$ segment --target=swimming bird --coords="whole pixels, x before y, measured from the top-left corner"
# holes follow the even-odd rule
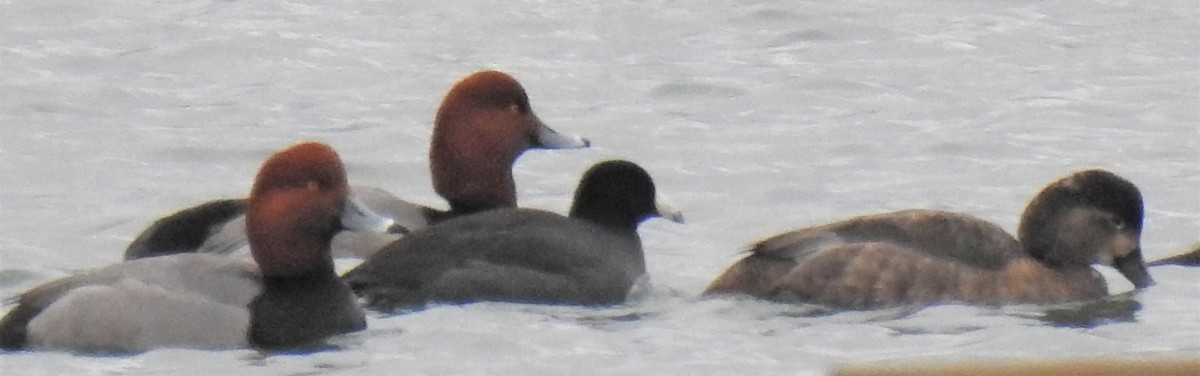
[[[906,305],[927,305],[952,302],[987,305],[1023,303],[1054,303],[1106,296],[1107,284],[1091,264],[1111,264],[1139,289],[1154,284],[1141,257],[1140,241],[1143,219],[1143,202],[1140,192],[1131,182],[1104,170],[1088,170],[1075,173],[1045,187],[1028,205],[1021,219],[1017,239],[990,222],[965,214],[931,210],[910,210],[858,217],[776,235],[755,244],[746,257],[734,264],[708,286],[704,295],[743,294],[774,301],[813,303],[837,308],[864,309]]]
[[[1150,262],[1148,266],[1174,265],[1181,266],[1200,266],[1200,244],[1197,244],[1192,251],[1162,259]]]
[[[581,137],[559,134],[540,120],[534,112],[524,89],[518,81],[508,74],[490,69],[469,75],[452,86],[437,111],[429,153],[434,190],[449,203],[449,210],[442,210],[408,202],[376,187],[357,186],[352,188],[352,195],[376,212],[394,219],[405,228],[416,229],[453,217],[501,207],[515,207],[517,203],[512,167],[518,157],[528,149],[569,149],[590,147],[590,141]],[[222,199],[208,202],[176,212],[154,222],[130,243],[124,254],[126,260],[169,254],[193,252],[226,254],[245,249],[244,199]],[[397,237],[347,233],[337,237],[334,247],[335,256],[363,258]]]
[[[397,230],[393,221],[370,212],[348,197],[345,169],[336,152],[327,145],[307,141],[273,155],[261,166],[247,202],[246,229],[254,262],[211,254],[177,254],[122,262],[43,284],[16,297],[17,304],[0,321],[0,349],[52,349],[108,353],[137,352],[166,347],[213,349],[251,347],[271,350],[305,348],[318,345],[329,336],[363,330],[366,325],[364,312],[349,288],[336,276],[329,246],[334,234],[347,229],[381,232]]]
[[[608,305],[623,302],[635,281],[646,273],[644,255],[636,227],[646,219],[659,216],[681,223],[682,215],[656,199],[656,189],[650,175],[636,164],[626,161],[607,161],[593,165],[579,182],[568,217],[536,209],[503,208],[451,219],[409,234],[370,257],[343,277],[358,294],[366,299],[368,307],[381,310],[420,308],[428,303],[458,304],[482,301],[496,301],[539,304]]]

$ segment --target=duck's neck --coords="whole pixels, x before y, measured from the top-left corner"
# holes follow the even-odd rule
[[[450,211],[446,214],[451,217],[456,216],[472,214],[498,208],[509,207],[517,207],[516,203],[515,194],[511,197],[506,197],[502,198],[496,197],[445,197],[450,206]]]
[[[436,135],[431,147],[430,156],[431,173],[435,190],[438,194],[449,202],[453,211],[477,211],[501,207],[515,207],[517,202],[514,179],[512,175],[512,166],[520,153],[506,150],[512,147],[505,145],[496,145],[487,140],[478,140],[468,133],[464,135]]]
[[[1087,267],[1097,261],[1095,255],[1098,249],[1106,247],[1104,234],[1099,232],[1096,222],[1104,216],[1089,208],[1059,208],[1053,211],[1029,209],[1023,217],[1018,232],[1019,240],[1027,253],[1052,268],[1079,267]]]
[[[333,262],[329,251],[331,236],[319,234],[310,234],[300,235],[251,229],[247,229],[256,235],[249,238],[252,256],[263,275],[279,278],[284,277],[299,277],[325,274],[336,275]]]
[[[586,220],[600,225],[613,231],[624,233],[635,233],[641,218],[609,207],[601,207],[601,205],[594,205],[576,202],[572,207],[569,214],[570,217]]]

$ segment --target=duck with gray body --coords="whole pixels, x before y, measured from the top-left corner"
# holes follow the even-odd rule
[[[528,149],[573,149],[590,147],[590,141],[582,137],[560,134],[542,122],[534,112],[524,89],[516,79],[502,72],[488,70],[471,74],[453,85],[437,110],[430,147],[430,165],[435,191],[448,202],[450,210],[441,210],[409,202],[376,187],[358,186],[352,188],[351,195],[373,211],[393,219],[402,227],[414,230],[454,217],[502,207],[515,207],[517,203],[512,167],[518,157]],[[177,212],[157,220],[130,243],[123,256],[127,260],[171,254],[196,252],[248,256],[244,213],[245,199],[226,199],[207,202]],[[401,235],[348,232],[335,237],[333,247],[336,257],[364,258],[397,239]]]
[[[349,289],[335,274],[329,248],[333,235],[346,229],[380,232],[397,231],[394,221],[376,215],[348,197],[343,166],[330,147],[315,143],[303,143],[276,154],[264,163],[248,201],[247,228],[254,261],[207,254],[181,254],[127,261],[43,284],[15,298],[17,305],[0,320],[0,348],[8,350],[35,349],[60,349],[89,352],[138,352],[162,347],[225,348],[252,346],[265,349],[292,349],[309,347],[332,335],[361,330],[366,326],[364,313]]]

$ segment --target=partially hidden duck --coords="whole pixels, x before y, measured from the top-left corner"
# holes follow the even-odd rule
[[[996,225],[968,215],[934,210],[911,210],[857,217],[834,223],[787,232],[756,243],[745,258],[737,262],[709,285],[704,295],[740,294],[782,302],[811,303],[837,308],[862,309],[957,302],[984,305],[1055,303],[1102,297],[1108,294],[1106,282],[1091,264],[1111,264],[1139,289],[1153,284],[1141,254],[1140,241],[1143,219],[1143,201],[1138,189],[1128,181],[1103,169],[1077,172],[1045,187],[1025,208],[1016,239]]]
[[[437,112],[429,152],[431,174],[435,191],[449,203],[449,210],[441,210],[412,203],[398,198],[379,188],[360,186],[352,187],[351,195],[376,212],[394,219],[405,228],[416,229],[453,217],[501,207],[516,207],[517,199],[512,167],[518,157],[528,149],[571,149],[591,146],[587,139],[559,134],[541,121],[534,112],[524,89],[516,79],[502,71],[486,70],[469,75],[455,84],[445,96]],[[212,201],[179,211],[156,221],[131,242],[124,254],[125,259],[136,259],[167,254],[195,252],[228,254],[245,248],[244,199],[226,199]],[[346,233],[335,238],[334,250],[337,257],[366,257],[397,237]]]
[[[643,249],[636,229],[645,219],[661,216],[680,223],[683,219],[678,212],[658,202],[653,180],[640,166],[626,161],[608,161],[597,164],[587,171],[579,184],[568,216],[532,209],[504,208],[455,218],[411,233],[373,255],[343,277],[358,294],[366,299],[368,307],[384,311],[419,308],[430,303],[458,304],[485,301],[495,301],[538,304],[609,305],[623,302],[637,279],[646,273]]]
[[[398,230],[392,220],[370,213],[350,198],[343,164],[330,146],[311,142],[295,145],[272,156],[262,165],[246,203],[246,230],[254,262],[211,254],[181,254],[127,261],[46,283],[16,297],[17,304],[0,321],[0,348],[7,350],[60,350],[108,353],[137,352],[166,347],[212,349],[252,347],[269,350],[301,349],[319,345],[329,336],[363,330],[366,325],[364,313],[348,286],[336,276],[329,243],[335,234],[346,229],[381,232]]]
[[[1183,266],[1189,266],[1191,267],[1200,266],[1200,244],[1196,244],[1192,251],[1150,262],[1148,266],[1164,266],[1168,265]]]

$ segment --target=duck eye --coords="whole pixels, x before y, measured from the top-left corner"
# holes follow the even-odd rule
[[[1110,217],[1110,222],[1113,227],[1118,230],[1124,230],[1126,227],[1126,223],[1122,220],[1120,218],[1114,217]]]
[[[320,185],[317,181],[313,180],[308,180],[305,185],[305,189],[314,191],[320,189]]]

